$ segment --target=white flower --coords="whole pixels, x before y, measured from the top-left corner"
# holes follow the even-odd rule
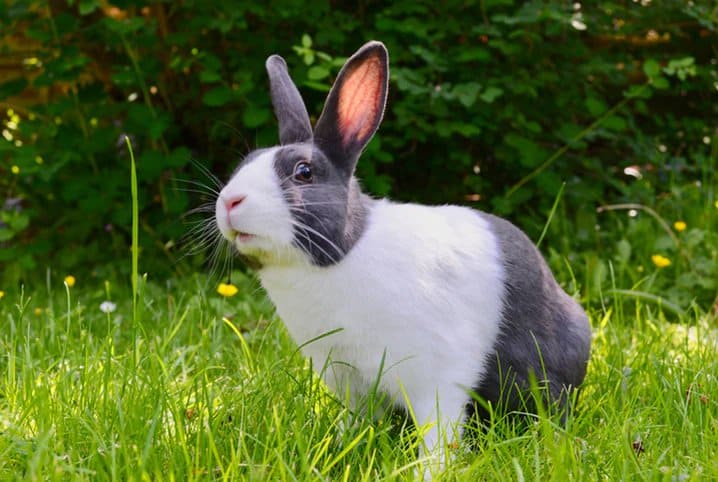
[[[100,310],[105,313],[111,313],[115,311],[117,306],[116,305],[116,304],[110,301],[103,301],[100,305]]]

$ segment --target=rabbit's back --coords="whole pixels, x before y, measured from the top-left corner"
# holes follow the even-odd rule
[[[505,275],[504,282],[505,290],[499,336],[487,370],[482,380],[475,388],[479,395],[506,410],[532,410],[532,401],[525,406],[520,398],[528,395],[530,371],[534,374],[539,384],[547,384],[550,400],[563,402],[568,388],[577,388],[584,379],[590,351],[591,332],[587,316],[579,304],[559,286],[539,251],[524,233],[508,221],[489,214],[480,213],[488,222],[501,247],[501,256]],[[485,411],[479,410],[482,417],[487,415]]]

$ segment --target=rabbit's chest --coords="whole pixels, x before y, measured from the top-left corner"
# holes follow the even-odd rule
[[[371,385],[376,380],[381,379],[380,387],[394,398],[401,398],[401,387],[412,379],[431,375],[430,370],[435,351],[446,351],[446,347],[438,348],[443,343],[431,341],[435,338],[424,322],[427,313],[421,313],[421,307],[414,304],[391,288],[379,289],[376,283],[348,283],[345,277],[344,283],[313,280],[305,275],[300,278],[305,289],[285,289],[267,284],[267,290],[291,336],[300,347],[304,355],[312,360],[314,368],[325,375],[325,379],[334,390],[340,381],[332,378],[339,370],[354,387]],[[470,338],[477,339],[476,333],[470,333]]]
[[[402,382],[411,377],[441,376],[435,368],[462,365],[475,374],[492,349],[498,333],[503,294],[503,274],[497,245],[473,211],[456,208],[429,208],[386,203],[378,205],[371,215],[371,224],[361,239],[340,263],[329,267],[300,266],[263,269],[261,276],[262,282],[292,337],[305,354],[313,358],[315,368],[320,369],[327,359],[344,363],[357,369],[362,378],[372,380],[383,367],[389,367]]]
[[[263,280],[264,285],[280,316],[294,340],[301,346],[305,346],[312,352],[342,352],[345,357],[377,349],[381,350],[391,346],[394,351],[406,343],[407,319],[415,319],[418,314],[413,312],[415,307],[408,304],[389,289],[385,290],[370,286],[368,280],[364,282],[348,277],[340,279],[323,272],[321,276],[314,276],[305,272],[289,273],[285,271],[280,280]]]

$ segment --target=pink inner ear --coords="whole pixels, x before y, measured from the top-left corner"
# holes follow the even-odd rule
[[[362,142],[372,135],[375,122],[380,115],[380,104],[383,81],[381,60],[377,57],[371,57],[355,68],[344,80],[341,86],[338,104],[338,115],[339,127],[342,137],[342,142],[346,146],[354,140]]]

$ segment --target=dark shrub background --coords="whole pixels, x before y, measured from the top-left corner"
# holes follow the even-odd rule
[[[577,281],[576,288],[599,289],[614,261],[627,286],[641,277],[650,253],[674,249],[663,231],[641,211],[635,219],[618,210],[597,214],[598,205],[630,202],[652,207],[669,223],[678,218],[701,230],[681,267],[694,273],[672,295],[677,302],[712,301],[716,290],[715,216],[705,216],[715,199],[718,9],[712,1],[453,1],[345,2],[309,1],[242,2],[89,0],[48,2],[11,0],[0,5],[0,101],[3,136],[0,143],[0,278],[7,286],[42,272],[50,265],[57,272],[90,272],[97,276],[124,275],[128,269],[130,234],[129,160],[122,136],[132,137],[140,180],[142,267],[156,278],[202,268],[205,255],[183,257],[181,237],[189,228],[182,214],[212,198],[184,179],[213,185],[199,165],[223,179],[250,148],[276,143],[277,131],[269,100],[264,61],[273,52],[284,56],[313,116],[319,113],[328,88],[344,59],[368,39],[380,39],[389,47],[391,63],[390,99],[383,126],[359,164],[358,173],[369,193],[407,201],[465,204],[508,217],[538,240],[564,182],[557,216],[541,245],[554,266]],[[685,210],[687,203],[705,210]]]

